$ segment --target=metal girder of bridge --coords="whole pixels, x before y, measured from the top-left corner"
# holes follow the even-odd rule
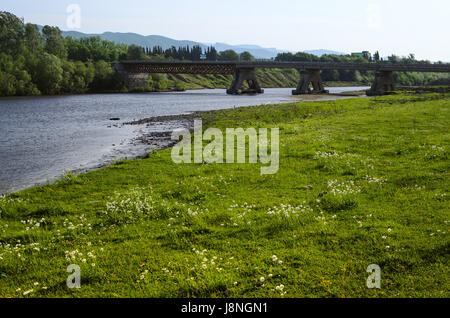
[[[255,68],[237,68],[235,71],[233,81],[230,88],[227,90],[227,94],[239,95],[242,94],[260,94],[265,92],[260,86],[257,80]],[[244,88],[244,84],[246,81],[248,84],[248,88]]]
[[[135,74],[144,73],[151,74],[149,73],[172,74],[194,74],[205,75],[209,74],[232,75],[235,70],[235,65],[228,63],[229,64],[223,63],[188,63],[190,62],[183,63],[167,62],[163,63],[149,62],[146,63],[143,62],[139,63],[122,63],[126,72]]]
[[[325,94],[329,92],[325,89],[322,81],[320,76],[321,70],[300,70],[300,81],[297,89],[292,91],[292,95],[313,94]],[[313,86],[311,91],[310,86]]]
[[[374,82],[373,83],[371,89],[366,92],[367,96],[372,96],[385,95],[387,92],[392,91],[395,89],[394,80],[392,71],[376,71],[375,76]]]
[[[143,60],[139,61],[119,61],[128,72],[140,73],[161,72],[187,73],[198,74],[226,74],[231,75],[236,68],[289,68],[307,70],[349,70],[372,71],[416,72],[437,72],[450,73],[450,64],[434,64],[416,63],[412,64],[394,63],[359,63],[351,62],[347,63],[339,62],[289,62],[267,61],[244,62],[228,61],[178,61],[156,60]]]

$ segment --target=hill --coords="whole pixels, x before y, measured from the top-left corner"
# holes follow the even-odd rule
[[[286,50],[280,50],[276,48],[266,48],[256,45],[247,44],[239,45],[232,45],[224,43],[203,43],[187,40],[177,40],[158,35],[153,35],[145,36],[135,33],[129,33],[107,32],[100,34],[90,34],[74,31],[63,31],[62,33],[64,37],[70,36],[76,39],[93,36],[98,36],[102,39],[122,44],[131,45],[133,44],[145,47],[150,47],[159,46],[165,49],[172,47],[193,46],[197,45],[206,48],[213,45],[218,51],[233,50],[239,53],[246,51],[250,52],[255,58],[262,59],[268,59],[275,58],[279,52],[280,53],[289,52]],[[319,56],[319,57],[325,54],[333,54],[344,55],[345,53],[321,49],[319,50],[314,50],[306,51],[304,52]]]
[[[339,52],[330,50],[321,49],[317,50],[308,50],[303,52],[306,53],[318,56],[319,57],[321,57],[323,55],[345,55],[348,53]]]

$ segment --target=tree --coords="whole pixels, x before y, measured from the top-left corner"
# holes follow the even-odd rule
[[[32,77],[26,69],[26,62],[24,56],[19,56],[14,62],[14,67],[11,73],[15,78],[15,83],[16,95],[21,96],[35,95],[39,95],[40,93],[36,86],[32,81]]]
[[[380,60],[380,55],[378,51],[376,51],[376,53],[374,55],[374,60],[375,62],[379,62]]]
[[[201,47],[197,45],[195,46],[194,46],[190,52],[187,52],[189,56],[190,54],[190,60],[194,61],[198,61],[202,58],[200,58],[203,53],[203,51]]]
[[[16,94],[16,88],[15,77],[10,74],[4,72],[0,70],[0,96],[12,96]]]
[[[30,75],[27,69],[26,64],[26,60],[24,56],[19,56],[14,59],[11,55],[8,55],[4,53],[0,53],[0,96],[10,96],[17,95],[21,96],[30,95],[38,95],[41,93],[39,91],[33,83]]]
[[[73,62],[65,60],[66,61],[62,61],[62,66],[63,72],[61,84],[61,91],[67,93],[84,93],[88,91],[89,87],[92,82],[94,78],[95,71],[94,66],[90,63],[84,63],[80,61]]]
[[[76,40],[71,37],[67,37],[66,40],[66,47],[68,51],[68,58],[72,60],[76,60],[86,62],[92,58],[90,50],[88,46],[84,43],[78,40]]]
[[[217,49],[216,51],[215,47],[212,46],[208,48],[206,52],[207,60],[213,61],[217,61],[218,56]]]
[[[318,61],[321,59],[320,58],[314,55],[307,53],[301,52],[299,52],[295,54],[289,53],[279,53],[275,59],[277,61],[294,62],[302,62],[309,61],[307,62],[314,61]],[[323,55],[322,58],[326,58]]]
[[[33,24],[26,24],[25,29],[25,43],[28,49],[32,52],[40,51],[43,50],[45,45],[45,41],[41,34],[37,25]]]
[[[252,54],[247,51],[240,53],[240,61],[250,61],[254,60],[254,58]]]
[[[65,40],[62,35],[61,30],[57,27],[52,27],[45,25],[42,31],[44,35],[46,42],[45,48],[47,52],[56,56],[60,58],[67,58],[67,51],[65,45]]]
[[[23,21],[14,15],[8,12],[0,11],[0,52],[13,55],[17,54],[21,51],[22,47],[23,40],[24,34],[24,25]]]
[[[238,61],[239,59],[239,55],[233,50],[228,50],[220,52],[218,56],[218,60],[223,61]]]
[[[102,91],[106,91],[110,89],[113,84],[114,71],[110,64],[104,61],[100,61],[95,64],[95,74],[94,79],[91,85],[92,90]]]
[[[415,54],[411,53],[410,53],[406,59],[404,59],[406,63],[413,63],[417,62],[415,56]]]
[[[143,48],[136,45],[132,45],[128,47],[127,58],[127,60],[140,60],[144,59],[144,55]]]
[[[398,63],[400,62],[400,58],[399,57],[395,55],[392,55],[388,57],[388,61],[391,63]]]
[[[61,90],[66,93],[71,93],[74,89],[73,76],[75,72],[75,65],[73,62],[67,61],[63,61],[61,65],[63,71],[61,85]]]
[[[32,75],[33,82],[36,83],[38,88],[42,93],[51,95],[59,93],[61,88],[61,84],[63,79],[63,70],[61,62],[59,58],[51,54],[45,52],[39,56],[39,60],[34,71]]]

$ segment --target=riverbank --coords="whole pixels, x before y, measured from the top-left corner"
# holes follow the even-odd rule
[[[300,102],[223,110],[201,114],[206,128],[251,127],[280,127],[280,170],[276,175],[260,176],[260,165],[241,164],[231,165],[177,165],[172,162],[170,149],[151,153],[145,159],[116,162],[107,168],[77,176],[70,174],[56,184],[37,187],[0,199],[0,297],[449,297],[448,223],[449,155],[450,138],[448,134],[450,94],[421,94],[305,103]],[[66,287],[66,269],[71,263],[81,266],[82,289],[70,290]],[[382,270],[382,290],[367,289],[367,266],[378,263]]]

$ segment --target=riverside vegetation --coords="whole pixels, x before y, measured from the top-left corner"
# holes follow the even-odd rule
[[[246,127],[280,128],[280,169],[277,175],[260,176],[260,165],[173,164],[170,149],[151,153],[146,159],[120,161],[107,168],[80,175],[66,174],[65,178],[55,184],[36,187],[0,198],[0,297],[450,297],[449,264],[449,197],[450,95],[435,93],[417,95],[404,93],[379,98],[315,102],[293,102],[289,104],[241,108],[198,114],[203,118],[204,126],[221,128]],[[381,266],[382,289],[367,289],[366,282],[369,275],[366,270],[371,263]],[[81,266],[81,289],[68,289],[66,269],[71,263]]]
[[[70,37],[64,38],[59,28],[48,26],[40,27],[33,24],[26,24],[12,13],[0,12],[0,96],[49,95],[106,92],[128,92],[122,80],[115,72],[114,65],[118,60],[199,60],[203,50],[200,46],[163,49],[161,47],[145,48],[134,45],[127,46],[93,37],[74,39]],[[133,90],[137,92],[147,92],[207,88],[228,88],[232,80],[232,76],[208,75],[179,75],[151,74],[147,86]],[[273,70],[258,70],[257,75],[262,87],[296,87],[300,76],[297,70],[271,69]],[[367,85],[373,82],[372,72],[325,70],[322,75],[323,80],[332,86],[336,82],[351,84]],[[370,61],[361,57],[326,55],[320,57],[300,52],[296,54],[286,53],[280,54],[276,57],[276,61],[314,61],[355,62],[366,63]],[[433,81],[444,78],[448,79],[448,74],[408,73],[396,73],[395,77],[397,84],[408,85],[426,85]],[[213,46],[205,51],[207,60],[250,61],[255,58],[245,51],[239,55],[231,50],[217,52]],[[416,63],[414,55],[404,58],[390,56],[389,63]],[[421,63],[431,63],[426,60]]]

